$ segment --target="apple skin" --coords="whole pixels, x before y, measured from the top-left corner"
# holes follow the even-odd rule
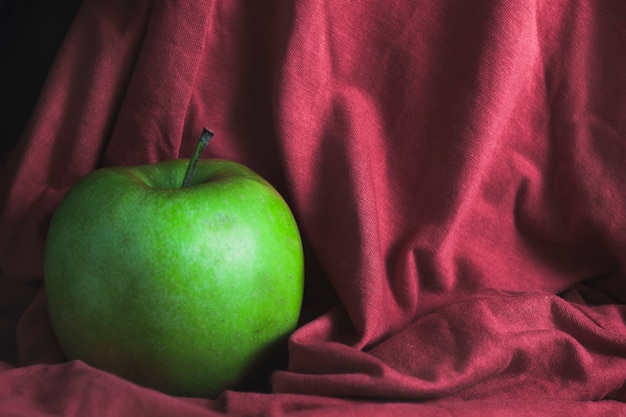
[[[295,219],[285,201],[269,183],[245,166],[226,160],[200,160],[190,188],[179,188],[189,160],[180,159],[149,165],[107,168],[94,171],[77,182],[64,197],[53,216],[48,232],[45,251],[44,274],[49,313],[54,332],[68,360],[77,359],[135,382],[173,395],[197,397],[214,397],[225,389],[237,389],[267,371],[273,358],[297,324],[302,303],[304,280],[304,260],[301,239]]]

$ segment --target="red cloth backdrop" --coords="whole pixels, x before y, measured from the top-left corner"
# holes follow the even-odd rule
[[[141,0],[85,1],[60,50],[30,124],[0,173],[0,415],[23,416],[219,415],[380,416],[414,415],[435,416],[596,416],[626,413],[626,276],[626,4],[622,1],[495,0],[478,2],[369,0],[236,2]],[[205,154],[245,163],[272,182],[292,206],[307,247],[307,287],[302,325],[290,338],[288,368],[273,373],[270,393],[226,392],[216,400],[174,398],[132,384],[78,362],[64,363],[50,328],[42,285],[42,257],[48,221],[61,197],[78,178],[99,167],[145,163],[191,155],[202,126],[218,133]]]

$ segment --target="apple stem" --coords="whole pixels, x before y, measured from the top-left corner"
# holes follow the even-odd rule
[[[214,133],[208,129],[204,128],[201,135],[194,153],[189,161],[184,177],[181,188],[188,188],[191,184],[192,178],[195,173],[200,155],[204,150],[207,146],[210,140],[214,135]]]

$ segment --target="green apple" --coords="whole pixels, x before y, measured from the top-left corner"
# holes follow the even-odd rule
[[[241,387],[266,371],[274,355],[283,351],[286,339],[297,325],[302,301],[304,276],[302,243],[295,220],[286,202],[268,182],[241,164],[224,160],[196,160],[181,159],[143,166],[106,168],[92,172],[77,182],[64,197],[53,216],[46,240],[44,273],[49,312],[53,329],[67,358],[77,359],[135,382],[173,395],[213,397],[225,389]],[[193,180],[184,174],[192,165]],[[182,178],[187,178],[187,186],[181,188]]]

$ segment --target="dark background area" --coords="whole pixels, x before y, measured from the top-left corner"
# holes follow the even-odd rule
[[[83,0],[0,0],[0,157],[15,146],[34,109],[49,70],[68,29]]]

